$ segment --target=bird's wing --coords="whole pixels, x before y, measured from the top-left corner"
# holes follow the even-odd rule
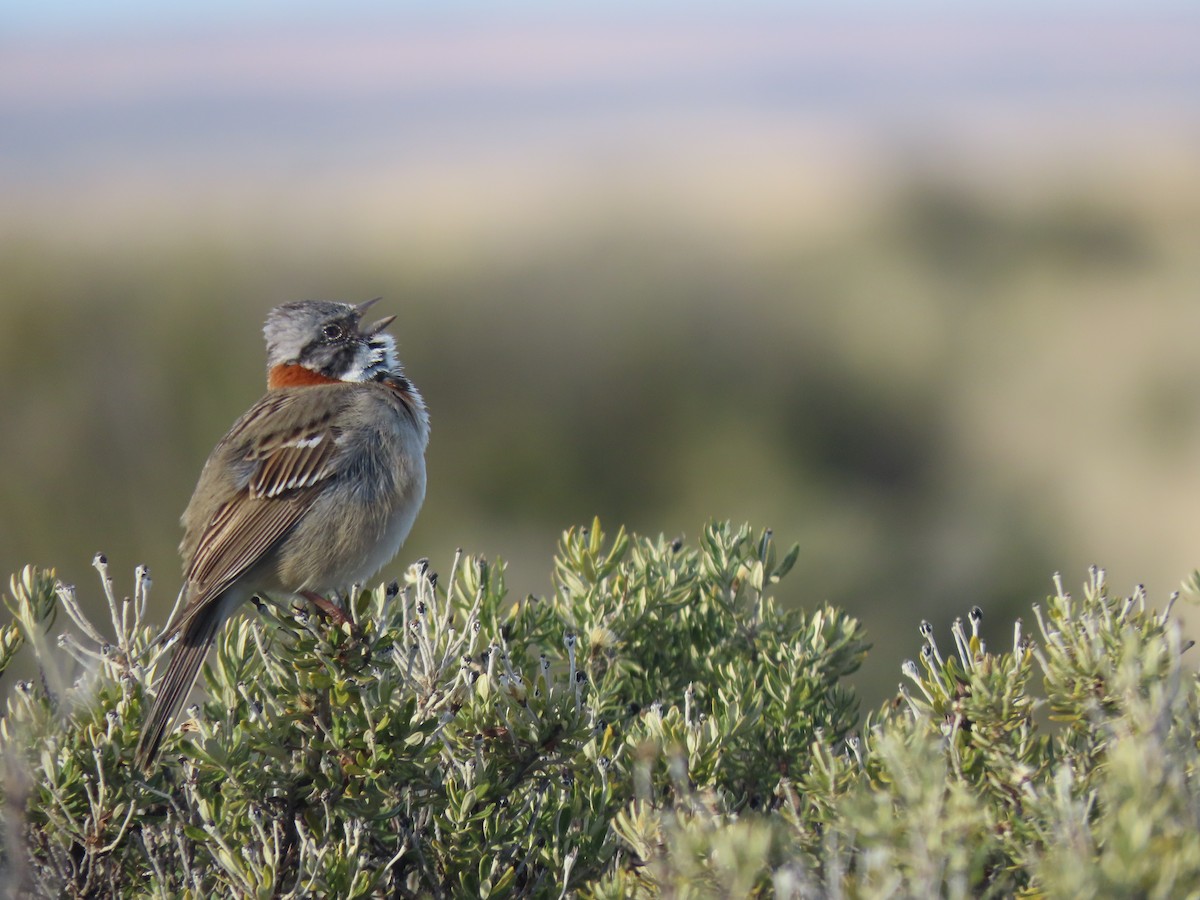
[[[204,496],[205,489],[228,494],[205,520],[194,523],[201,531],[184,576],[191,595],[172,631],[182,629],[195,615],[268,554],[276,543],[306,514],[326,481],[336,474],[337,442],[340,432],[332,423],[341,407],[340,394],[320,388],[306,388],[269,394],[247,412],[217,447],[202,476],[195,495]]]

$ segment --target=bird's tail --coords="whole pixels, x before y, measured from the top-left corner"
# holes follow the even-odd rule
[[[135,753],[135,763],[143,772],[148,772],[156,757],[161,741],[174,721],[181,706],[194,685],[202,664],[215,639],[217,631],[224,619],[215,609],[201,612],[185,625],[174,654],[160,683]]]

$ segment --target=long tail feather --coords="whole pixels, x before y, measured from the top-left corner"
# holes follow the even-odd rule
[[[203,662],[225,617],[215,605],[187,623],[167,669],[159,685],[156,697],[145,724],[135,755],[136,765],[147,773],[154,762],[160,745],[167,731],[173,723],[184,701],[194,685]]]

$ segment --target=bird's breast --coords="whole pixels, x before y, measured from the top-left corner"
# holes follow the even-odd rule
[[[427,436],[423,420],[401,405],[393,388],[386,391],[365,392],[339,425],[337,472],[281,549],[280,580],[292,590],[330,591],[369,579],[394,557],[411,529],[424,498],[426,485],[424,454]]]

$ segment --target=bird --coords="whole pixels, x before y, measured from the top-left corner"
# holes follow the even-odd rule
[[[267,350],[267,393],[243,414],[210,453],[181,520],[183,575],[178,618],[163,631],[162,642],[175,641],[173,655],[159,684],[135,752],[135,764],[145,772],[151,771],[162,741],[197,679],[200,668],[223,623],[248,600],[258,595],[303,597],[327,609],[333,605],[323,595],[365,582],[396,555],[414,523],[425,496],[429,416],[420,392],[404,373],[393,336],[386,331],[395,315],[363,327],[362,317],[378,298],[355,305],[326,299],[289,302],[271,309],[263,329]]]

